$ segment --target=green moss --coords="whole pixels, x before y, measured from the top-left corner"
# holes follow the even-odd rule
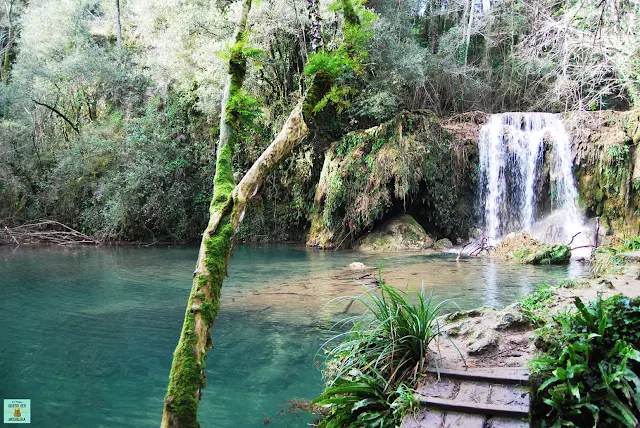
[[[198,398],[194,393],[194,389],[201,388],[205,386],[205,377],[196,359],[195,350],[197,339],[194,328],[195,322],[195,316],[191,309],[193,302],[193,296],[189,300],[179,344],[174,353],[174,361],[170,375],[169,387],[165,401],[177,418],[181,427],[199,427],[196,417],[198,406]]]
[[[561,245],[544,245],[541,249],[531,253],[521,259],[523,263],[536,265],[543,264],[566,264],[569,262],[571,255],[571,249],[569,246]]]
[[[371,228],[375,221],[383,217],[395,203],[402,203],[406,208],[411,202],[421,207],[413,211],[443,235],[452,238],[465,236],[471,226],[474,214],[473,203],[475,196],[475,177],[471,168],[462,167],[462,163],[473,161],[472,154],[459,155],[465,148],[452,148],[450,140],[432,114],[420,111],[413,113],[405,112],[394,119],[369,130],[352,132],[333,144],[327,155],[329,162],[324,168],[317,189],[326,189],[324,199],[318,200],[314,209],[318,213],[311,215],[312,245],[319,244],[313,238],[320,236],[332,236],[331,242],[324,242],[327,247],[340,242],[348,235],[348,239],[357,239],[364,230]]]
[[[416,227],[424,233],[426,233],[426,232],[422,226],[417,222],[413,216],[409,215],[405,215],[400,218],[400,221],[407,223]],[[418,236],[412,231],[411,231],[416,237]]]
[[[223,209],[230,201],[230,196],[235,186],[235,181],[233,177],[232,157],[233,149],[233,144],[230,143],[222,147],[218,156],[216,172],[214,179],[214,192],[210,207],[210,213],[212,214],[216,211],[223,211]]]
[[[584,157],[584,161],[578,165],[575,172],[581,204],[589,216],[599,216],[603,218],[603,225],[609,228],[608,232],[623,233],[637,233],[640,229],[640,221],[637,214],[640,204],[640,189],[633,185],[632,176],[636,153],[640,148],[633,143],[633,134],[636,129],[635,118],[630,119],[626,117],[621,121],[625,136],[619,134],[620,124],[608,133],[606,131],[593,142]]]
[[[229,67],[228,71],[231,79],[231,88],[238,88],[242,86],[246,73],[247,58],[244,52],[244,49],[246,45],[244,38],[244,34],[240,34],[238,38],[241,39],[235,43],[230,50]]]
[[[233,226],[230,222],[230,216],[228,215],[222,219],[215,234],[211,237],[205,240],[206,256],[205,263],[210,276],[211,284],[213,288],[219,288],[227,272],[228,257],[232,247],[234,230]],[[213,291],[220,291],[214,289]]]
[[[199,309],[203,318],[208,325],[212,325],[219,311],[219,303],[217,306],[213,303],[209,301],[206,301],[201,304]]]

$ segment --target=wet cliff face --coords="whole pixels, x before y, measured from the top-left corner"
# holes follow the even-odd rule
[[[477,154],[475,139],[460,138],[451,130],[461,128],[454,123],[444,126],[431,112],[423,111],[402,114],[394,119],[371,129],[350,133],[332,145],[325,154],[324,166],[316,189],[308,245],[324,248],[347,247],[381,220],[406,213],[413,215],[423,228],[437,238],[465,238],[475,220],[475,197]],[[477,124],[469,127],[476,130]]]
[[[589,217],[601,217],[602,224],[606,226],[608,233],[620,233],[636,234],[640,233],[640,108],[626,112],[599,112],[565,115],[565,122],[573,139],[572,147],[574,168],[574,174],[577,180],[580,206]]]
[[[478,142],[480,130],[489,115],[481,112],[467,113],[446,119],[437,119],[432,113],[423,111],[403,114],[393,120],[367,130],[352,132],[333,144],[315,146],[313,140],[296,152],[281,170],[271,176],[248,213],[242,231],[246,239],[307,239],[308,245],[324,248],[346,248],[382,221],[407,213],[412,215],[433,238],[465,239],[478,222]],[[639,109],[631,112],[596,112],[563,115],[563,120],[572,139],[573,170],[578,189],[579,207],[590,217],[600,216],[609,233],[640,233],[640,227],[640,113]],[[537,184],[536,192],[549,195],[553,190],[549,166],[551,146],[546,140],[543,151],[544,163],[543,178]],[[534,208],[536,217],[552,209],[546,198]]]

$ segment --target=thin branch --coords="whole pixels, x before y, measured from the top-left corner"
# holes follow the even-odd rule
[[[68,123],[77,134],[81,134],[77,126],[72,123],[66,116],[54,107],[48,105],[44,103],[38,101],[34,99],[32,99],[33,102],[38,105],[45,107],[49,109],[60,117]]]

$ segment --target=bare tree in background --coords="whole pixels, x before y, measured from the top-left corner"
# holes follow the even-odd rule
[[[118,47],[122,47],[122,38],[121,19],[121,15],[120,0],[115,0],[116,8],[116,42]]]

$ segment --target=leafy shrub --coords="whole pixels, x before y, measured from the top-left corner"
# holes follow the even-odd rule
[[[615,296],[605,301],[599,296],[596,302],[587,306],[577,297],[575,304],[578,312],[560,314],[555,318],[555,322],[537,332],[539,336],[547,336],[546,353],[533,361],[534,377],[542,382],[537,390],[534,410],[543,421],[541,426],[598,426],[602,427],[637,426],[640,416],[640,353],[638,349],[640,342],[640,298],[628,299],[622,296]]]
[[[640,250],[640,235],[637,236],[625,238],[622,246],[623,250],[633,251]]]
[[[352,298],[366,306],[367,310],[363,315],[349,318],[344,321],[354,323],[350,331],[335,337],[340,339],[346,336],[346,340],[328,351],[329,357],[322,372],[328,386],[314,403],[330,407],[330,413],[321,423],[321,427],[364,426],[395,426],[407,412],[416,408],[417,404],[412,396],[411,389],[415,384],[417,377],[431,360],[429,345],[441,335],[438,319],[442,307],[447,301],[436,304],[432,292],[427,296],[423,286],[420,292],[404,293],[381,282],[379,294],[370,288],[361,296]],[[412,296],[417,301],[411,304]]]
[[[369,370],[369,375],[354,369],[350,373],[338,378],[332,386],[327,387],[320,397],[314,403],[321,406],[329,405],[332,409],[330,415],[320,422],[319,427],[338,428],[354,426],[365,427],[394,427],[399,420],[404,416],[406,410],[415,409],[418,405],[412,391],[403,384],[393,391],[388,391],[384,388],[385,380],[376,369]]]

